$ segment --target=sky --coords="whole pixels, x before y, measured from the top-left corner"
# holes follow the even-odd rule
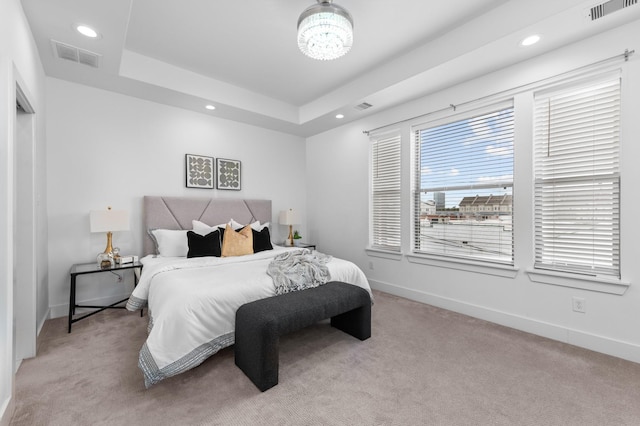
[[[445,192],[445,206],[448,208],[457,207],[464,196],[512,194],[513,170],[513,108],[508,108],[437,126],[418,130],[419,144],[419,163],[421,189],[429,191],[420,198],[424,201],[434,199],[433,192]]]

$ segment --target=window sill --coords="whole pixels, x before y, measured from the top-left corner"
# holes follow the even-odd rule
[[[414,263],[459,270],[511,278],[515,278],[519,269],[513,266],[487,263],[483,263],[475,261],[470,261],[459,259],[445,259],[441,257],[436,257],[425,255],[411,254],[406,256],[409,262]]]
[[[369,256],[387,259],[400,261],[403,256],[401,252],[397,251],[384,250],[375,248],[366,248],[365,251]]]
[[[620,280],[587,276],[577,275],[555,271],[550,271],[537,269],[526,271],[531,281],[541,283],[567,287],[618,295],[623,295],[627,290],[631,283]]]

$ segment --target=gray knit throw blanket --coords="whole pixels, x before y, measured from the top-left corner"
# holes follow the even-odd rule
[[[331,256],[307,249],[299,249],[285,252],[276,256],[269,265],[266,272],[272,277],[277,295],[284,294],[290,292],[318,286],[324,284],[330,280],[330,273],[326,265],[332,258]]]

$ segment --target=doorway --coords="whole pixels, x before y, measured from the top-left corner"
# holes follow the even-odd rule
[[[23,89],[16,83],[16,106],[13,159],[14,163],[13,184],[13,321],[14,374],[17,371],[23,359],[32,357],[36,354],[37,314],[36,308],[37,304],[36,234],[35,175],[35,112]]]

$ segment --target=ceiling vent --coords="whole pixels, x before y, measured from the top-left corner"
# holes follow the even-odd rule
[[[601,18],[619,10],[629,7],[638,3],[638,0],[611,0],[592,7],[588,10],[587,18],[593,21]]]
[[[58,58],[72,61],[78,63],[87,65],[96,68],[100,66],[101,55],[70,45],[52,39],[51,41],[55,56]]]
[[[360,104],[355,106],[354,108],[359,111],[362,111],[372,107],[373,105],[366,102],[364,102]]]

